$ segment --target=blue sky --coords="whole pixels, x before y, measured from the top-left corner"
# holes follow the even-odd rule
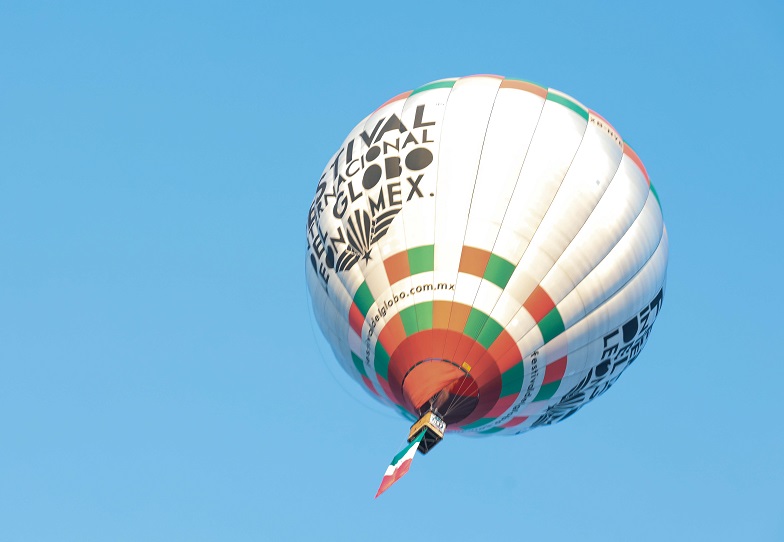
[[[782,266],[780,153],[784,116],[778,100],[784,79],[784,10],[778,2],[602,2],[498,2],[488,6],[454,1],[381,3],[75,2],[0,2],[0,538],[11,541],[166,540],[392,540],[422,530],[453,539],[644,540],[784,540],[784,437],[780,396],[784,370],[779,350]],[[437,78],[494,72],[564,90],[608,119],[641,155],[661,198],[671,243],[665,306],[643,355],[611,391],[562,424],[511,438],[449,439],[430,455],[416,459],[408,476],[375,502],[373,496],[386,466],[405,441],[409,423],[377,406],[343,375],[312,327],[304,283],[305,219],[319,173],[354,124],[388,98]]]

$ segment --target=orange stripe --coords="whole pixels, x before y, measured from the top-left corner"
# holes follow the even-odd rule
[[[403,341],[390,356],[388,371],[388,376],[391,388],[399,404],[405,404],[402,389],[403,379],[410,369],[419,362],[429,358],[440,358],[440,350],[445,341],[448,332],[444,330],[427,330],[412,335]]]
[[[499,359],[511,349],[516,349],[516,342],[509,333],[504,328],[488,350],[488,351],[495,359]]]
[[[448,301],[437,301],[439,300],[433,302],[433,329],[446,329],[448,328],[452,303]]]
[[[504,77],[496,74],[473,74],[473,75],[462,77],[461,79],[475,78],[478,77],[486,77],[500,79],[504,79]]]
[[[391,356],[402,341],[405,339],[406,335],[402,320],[398,312],[384,326],[380,334],[378,339],[382,344],[389,355]]]
[[[462,380],[465,375],[462,370],[450,363],[438,361],[431,361],[417,365],[409,371],[406,376],[403,392],[408,403],[415,409],[419,409],[430,399],[445,388],[453,388],[455,383]]]
[[[545,290],[539,285],[538,285],[523,304],[526,309],[538,324],[555,306],[555,304]]]
[[[630,146],[624,142],[624,153],[631,158],[633,162],[637,165],[642,172],[649,186],[650,186],[650,180],[646,169],[641,160],[634,150]]]
[[[473,367],[479,364],[479,360],[487,353],[482,346],[477,344],[474,340],[467,336],[464,335],[459,341],[450,359],[459,365],[466,362]]]
[[[507,371],[522,360],[522,356],[516,343],[509,333],[504,330],[491,346],[488,352],[495,360],[501,373]]]
[[[487,267],[488,262],[490,258],[490,252],[478,248],[467,246],[463,246],[461,256],[459,267],[459,271],[465,273],[479,277],[483,277]]]
[[[537,95],[546,100],[547,93],[547,89],[536,84],[520,80],[512,79],[506,79],[501,83],[500,88],[511,88],[526,91]]]
[[[464,337],[462,333],[442,329],[421,331],[407,338],[400,344],[391,357],[388,370],[390,392],[394,394],[394,400],[399,404],[405,404],[402,388],[402,381],[409,370],[420,361],[431,358],[442,358],[442,346],[447,345],[452,345],[456,348],[460,341]],[[468,348],[474,352],[469,362],[472,366],[471,375],[480,390],[479,402],[475,410],[470,417],[477,419],[494,405],[500,395],[501,383],[501,377],[495,362],[479,344],[475,349]],[[466,336],[464,340],[473,346],[474,341]],[[480,370],[474,375],[482,359]],[[454,359],[449,359],[459,365],[458,361]]]
[[[611,129],[611,130],[617,134],[617,130],[602,116],[595,111],[590,109],[589,110],[590,114],[599,119]]]
[[[493,408],[483,416],[486,417],[495,418],[503,414],[507,410],[511,407],[518,395],[519,394],[512,394],[505,397],[500,398]]]
[[[513,418],[508,422],[502,425],[501,427],[507,428],[516,426],[521,424],[527,420],[528,419],[527,415],[522,417],[515,417]]]
[[[501,359],[504,354],[511,350],[516,353],[518,350],[515,342],[511,337],[506,330],[502,328],[501,332],[487,351],[490,357],[494,360],[493,363]],[[477,342],[475,347],[481,347],[481,345]],[[468,357],[473,357],[470,353]],[[480,364],[484,362],[481,359]],[[500,371],[504,372],[505,368]],[[488,357],[486,354],[484,357]]]
[[[451,310],[448,329],[459,334],[451,336],[451,339],[445,344],[441,355],[458,363],[468,362],[473,367],[474,363],[473,358],[468,356],[468,351],[462,350],[458,353],[458,349],[461,345],[465,326],[471,311],[471,307],[458,303],[451,303]],[[475,341],[469,337],[465,337],[470,340],[469,348]],[[485,348],[482,348],[483,353]]]
[[[408,348],[407,357],[415,363],[430,358],[437,357],[437,352],[436,354],[437,347],[428,341],[424,341],[418,338],[408,341],[406,345]],[[416,337],[420,334],[418,333],[411,336]]]
[[[412,349],[411,341],[407,338],[396,348],[394,355],[390,354],[390,359],[387,376],[396,399],[399,404],[405,404],[402,394],[402,382],[407,372],[416,362],[421,361],[420,359],[415,359]]]
[[[411,276],[408,255],[408,251],[403,251],[384,260],[384,264],[389,282],[390,286],[405,278]]]
[[[349,322],[352,329],[361,337],[364,320],[363,316],[358,308],[355,303],[352,303],[349,314]]]
[[[471,374],[481,371],[487,364],[488,360],[492,360],[498,371],[501,373],[505,372],[513,367],[522,361],[522,357],[516,345],[510,349],[499,357],[494,357],[489,354],[481,359],[476,369],[472,369]]]
[[[567,357],[565,356],[551,363],[546,366],[545,374],[542,385],[544,385],[561,380],[565,372],[567,361]]]
[[[374,111],[374,113],[386,106],[392,103],[397,101],[408,97],[412,92],[411,90],[404,92],[392,98],[384,103]]]
[[[464,329],[472,307],[458,303],[451,303],[452,306],[450,315],[448,329],[459,332],[461,336]]]

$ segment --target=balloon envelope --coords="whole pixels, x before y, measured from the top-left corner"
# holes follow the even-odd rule
[[[639,354],[661,309],[667,262],[667,238],[658,197],[638,156],[607,121],[566,94],[524,81],[486,75],[436,81],[391,99],[357,125],[327,164],[319,180],[307,221],[307,282],[317,320],[342,367],[374,397],[412,419],[428,409],[437,409],[448,425],[447,430],[473,434],[516,433],[560,421],[608,389]]]

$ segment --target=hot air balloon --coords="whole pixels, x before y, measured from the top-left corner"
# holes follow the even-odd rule
[[[610,388],[640,354],[662,306],[668,247],[659,199],[638,156],[606,120],[566,94],[525,81],[489,75],[438,80],[390,99],[356,126],[324,168],[308,213],[306,271],[308,287],[317,321],[343,369],[376,399],[415,422],[408,441],[419,439],[419,451],[425,453],[449,432],[471,435],[517,434],[565,419]]]

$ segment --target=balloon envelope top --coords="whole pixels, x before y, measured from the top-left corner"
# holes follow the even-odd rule
[[[607,390],[638,357],[662,308],[668,247],[659,199],[638,156],[605,119],[564,93],[521,80],[483,75],[435,81],[390,99],[358,124],[323,169],[307,218],[306,278],[317,321],[341,366],[374,398],[412,420],[430,410],[438,412],[450,432],[469,434],[514,434],[561,421]]]

